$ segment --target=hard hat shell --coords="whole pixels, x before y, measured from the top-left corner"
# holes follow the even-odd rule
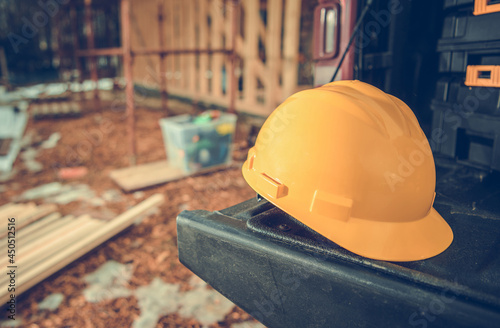
[[[435,169],[433,156],[428,142],[414,114],[404,102],[368,84],[358,81],[340,81],[327,84],[321,87],[299,92],[286,99],[268,118],[260,130],[254,147],[250,149],[242,170],[244,178],[256,192],[278,207],[317,232],[350,251],[369,258],[392,261],[410,261],[426,259],[442,252],[451,244],[453,237],[452,229],[433,207],[435,192]]]

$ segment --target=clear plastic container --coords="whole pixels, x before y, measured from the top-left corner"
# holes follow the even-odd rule
[[[233,137],[236,125],[237,116],[233,114],[221,113],[219,117],[210,121],[204,122],[195,122],[193,116],[189,115],[183,115],[167,118],[162,118],[159,122],[162,132],[168,160],[171,164],[187,173],[194,173],[209,168],[230,163],[231,159],[231,149]]]

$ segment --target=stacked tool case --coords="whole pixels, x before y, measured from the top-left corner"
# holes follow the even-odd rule
[[[414,111],[420,122],[431,122],[431,114],[429,110],[430,102],[434,95],[434,83],[436,79],[438,62],[435,50],[439,35],[436,31],[440,30],[442,23],[442,16],[443,0],[422,1],[400,0],[374,0],[362,23],[357,40],[354,46],[357,58],[354,70],[354,77],[360,80],[376,86],[384,91],[401,99]],[[360,3],[360,10],[364,7],[366,1]]]
[[[439,70],[439,77],[436,87],[435,97],[430,105],[433,111],[432,146],[436,153],[451,157],[470,165],[489,169],[500,170],[500,80],[499,76],[500,68],[500,2],[484,0],[445,0],[445,16],[441,36],[437,48],[440,57]]]

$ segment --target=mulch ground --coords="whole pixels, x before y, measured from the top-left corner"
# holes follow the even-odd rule
[[[210,211],[222,209],[253,197],[254,193],[244,180],[239,169],[234,168],[205,175],[187,178],[145,190],[143,199],[155,193],[163,193],[166,199],[159,212],[147,218],[140,224],[131,227],[23,294],[18,300],[17,309],[18,317],[23,319],[24,327],[129,327],[139,315],[140,311],[135,297],[121,298],[92,304],[87,302],[81,292],[86,286],[82,278],[109,260],[133,265],[133,275],[129,285],[132,289],[148,284],[157,276],[166,282],[180,284],[182,289],[190,289],[188,281],[193,274],[178,261],[175,218],[181,210],[205,209]],[[86,176],[75,181],[87,184],[98,194],[110,189],[119,189],[109,178],[110,170],[128,166],[128,140],[124,110],[112,110],[104,103],[101,110],[84,111],[85,115],[81,118],[38,121],[30,120],[26,131],[34,131],[39,140],[45,140],[54,132],[60,132],[62,136],[56,148],[42,150],[37,158],[44,166],[44,170],[37,173],[28,172],[18,157],[14,167],[19,171],[14,178],[4,184],[8,190],[0,194],[2,205],[23,191],[43,184],[58,181],[57,171],[60,167],[85,166],[90,170]],[[138,164],[165,159],[164,145],[158,121],[165,114],[158,110],[138,108],[136,112],[137,122],[137,138]],[[161,318],[157,327],[202,327],[197,321],[175,314]],[[51,293],[62,293],[66,298],[56,311],[38,310],[38,303]],[[104,206],[117,214],[140,202],[133,194],[123,194],[121,201]],[[250,319],[249,315],[236,307],[225,319],[211,327],[228,327],[232,324]],[[82,204],[75,202],[60,206],[59,210],[63,215],[82,210]],[[240,128],[236,139],[244,138]]]

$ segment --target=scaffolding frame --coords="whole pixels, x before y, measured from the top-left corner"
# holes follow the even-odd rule
[[[229,56],[229,103],[228,112],[235,113],[235,106],[237,81],[235,76],[236,64],[236,52],[237,8],[239,0],[229,0],[231,19],[232,36],[229,49],[196,48],[192,49],[169,49],[165,47],[163,4],[165,0],[157,0],[158,12],[159,48],[152,48],[132,49],[131,38],[131,0],[120,0],[120,9],[121,47],[105,48],[95,48],[95,37],[92,24],[92,0],[84,0],[84,21],[87,38],[88,49],[79,49],[78,38],[78,32],[76,22],[76,5],[73,1],[69,3],[72,20],[72,30],[75,49],[75,67],[81,78],[83,70],[79,60],[82,57],[87,57],[90,61],[90,76],[95,85],[93,96],[95,101],[99,102],[99,93],[97,87],[98,77],[97,56],[120,56],[122,60],[125,83],[127,128],[129,147],[129,165],[135,165],[137,157],[137,152],[135,132],[135,110],[133,76],[134,57],[156,55],[160,60],[160,67],[158,77],[160,87],[161,107],[168,112],[168,92],[165,74],[166,60],[169,55],[208,54],[221,53]]]

